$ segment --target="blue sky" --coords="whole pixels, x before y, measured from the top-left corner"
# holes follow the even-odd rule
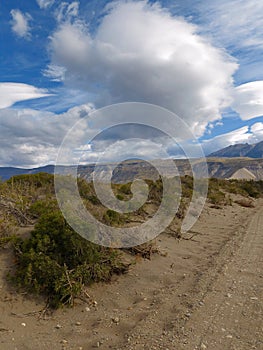
[[[215,1],[196,0],[130,1],[81,1],[33,0],[22,1],[10,0],[0,2],[1,38],[0,73],[0,166],[18,166],[25,167],[54,163],[59,146],[69,128],[86,113],[113,103],[134,101],[151,103],[167,108],[183,119],[202,144],[206,153],[234,143],[245,142],[253,143],[263,140],[263,4],[261,0],[229,0]],[[96,149],[89,159],[94,160],[99,153]],[[125,153],[125,145],[122,143],[120,152]],[[163,147],[171,149],[170,145],[163,143]]]

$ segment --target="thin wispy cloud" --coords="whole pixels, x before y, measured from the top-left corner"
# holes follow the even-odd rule
[[[200,0],[194,6],[197,12],[196,18],[200,23],[201,34],[208,36],[215,45],[225,48],[228,52],[236,57],[240,64],[239,70],[235,74],[236,85],[242,84],[254,80],[263,80],[262,60],[263,58],[263,2],[260,0],[233,0],[211,1]]]
[[[64,22],[68,22],[72,20],[78,16],[79,12],[79,3],[80,2],[76,1],[71,3],[62,2],[57,9],[55,13],[56,18],[59,23]]]
[[[36,0],[37,3],[41,9],[46,9],[54,4],[55,0]]]
[[[11,24],[12,30],[18,37],[27,38],[27,39],[30,38],[30,33],[31,27],[30,29],[29,21],[33,19],[32,18],[31,15],[27,13],[22,13],[20,10],[16,9],[12,9],[10,13],[12,17]]]
[[[2,109],[10,107],[17,102],[26,100],[35,99],[43,97],[48,96],[50,95],[46,89],[40,89],[33,86],[27,84],[17,83],[1,83],[0,81],[0,109]]]
[[[263,49],[263,2],[259,0],[249,0],[251,1],[243,0],[222,0],[220,1],[201,1],[198,8],[202,11],[207,33],[211,33],[213,35],[225,46],[232,47],[232,46],[241,48],[244,47],[248,47],[256,49]]]

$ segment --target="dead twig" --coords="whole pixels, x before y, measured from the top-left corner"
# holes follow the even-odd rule
[[[199,241],[192,239],[198,235],[202,235],[202,233],[194,231],[189,231],[193,234],[189,237],[186,237],[182,236],[180,237],[184,240],[191,240],[197,242]]]

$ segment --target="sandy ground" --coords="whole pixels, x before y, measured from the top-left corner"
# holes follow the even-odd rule
[[[43,301],[19,295],[10,289],[3,278],[12,263],[8,250],[2,250],[0,257],[0,310],[1,314],[0,327],[0,350],[7,350],[55,350],[66,349],[87,350],[96,348],[105,349],[137,349],[190,350],[199,349],[228,350],[240,350],[263,349],[263,200],[259,200],[254,208],[242,208],[236,204],[222,209],[205,208],[204,212],[189,235],[196,234],[192,240],[178,240],[165,234],[159,236],[157,242],[162,254],[153,256],[151,261],[140,259],[127,275],[113,278],[112,283],[95,285],[88,290],[92,300],[87,304],[80,302],[72,309],[59,310],[40,319],[39,312],[44,306]]]

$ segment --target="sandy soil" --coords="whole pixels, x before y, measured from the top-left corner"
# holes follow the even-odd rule
[[[6,250],[1,250],[0,261],[0,310],[1,314],[0,325],[0,349],[7,350],[41,350],[80,349],[87,350],[97,348],[103,349],[152,350],[157,349],[182,350],[206,349],[221,350],[238,350],[263,349],[263,236],[262,232],[263,222],[263,201],[259,200],[254,208],[242,208],[236,204],[222,209],[205,208],[204,212],[191,233],[185,239],[195,235],[192,240],[178,240],[165,234],[159,236],[157,242],[162,254],[153,256],[152,260],[139,260],[127,275],[114,278],[110,284],[96,285],[89,289],[91,300],[86,304],[79,302],[75,308],[59,310],[52,314],[39,319],[39,312],[44,306],[43,301],[16,294],[7,285],[3,277],[10,268],[10,253]]]

